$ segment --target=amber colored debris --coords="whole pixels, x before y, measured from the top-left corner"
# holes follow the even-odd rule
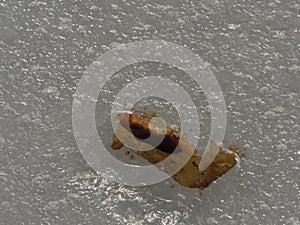
[[[197,154],[197,150],[193,146],[189,145],[185,138],[177,131],[171,129],[169,126],[164,130],[159,127],[155,127],[150,123],[151,119],[155,117],[155,114],[150,114],[143,112],[130,111],[119,113],[116,118],[120,122],[113,137],[113,141],[111,147],[116,150],[122,148],[124,144],[136,150],[138,155],[140,156],[164,171],[169,174],[173,174],[173,179],[180,184],[186,187],[199,189],[199,193],[211,183],[228,171],[237,163],[236,158],[236,154],[242,157],[243,153],[238,148],[231,146],[229,149],[233,152],[225,152],[220,146],[218,153],[209,166],[204,171],[199,171],[198,165],[201,159]],[[189,156],[189,160],[181,167],[176,170],[176,174],[172,173],[182,161],[183,156]],[[158,146],[154,145],[156,140],[162,140]],[[211,140],[211,147],[216,147],[215,143]],[[167,158],[171,159],[165,163]],[[151,140],[149,138],[151,134]]]

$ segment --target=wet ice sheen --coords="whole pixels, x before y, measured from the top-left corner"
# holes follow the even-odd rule
[[[130,0],[118,1],[5,1],[0,4],[0,113],[0,224],[190,224],[299,224],[299,184],[299,146],[299,111],[300,99],[299,59],[297,49],[299,30],[299,3],[295,0],[287,2],[278,0],[264,1],[162,1],[151,2]],[[89,168],[79,152],[72,133],[71,118],[71,106],[76,87],[85,69],[98,57],[107,51],[128,41],[161,39],[186,46],[202,57],[212,68],[221,85],[228,108],[227,132],[224,142],[225,147],[232,144],[245,148],[247,154],[239,170],[233,170],[219,179],[206,190],[200,199],[196,191],[178,186],[171,180],[152,186],[137,188],[118,185],[95,173]],[[110,103],[121,86],[135,77],[159,74],[179,83],[187,88],[200,108],[201,128],[200,143],[205,145],[209,131],[210,111],[202,91],[179,72],[163,66],[147,64],[124,68],[112,83],[107,85],[108,91],[102,93],[103,105]],[[179,127],[171,107],[167,114],[170,124]],[[109,145],[112,136],[107,134],[104,141]],[[166,103],[157,104],[157,111],[162,110]],[[153,109],[150,103],[144,102],[145,109]],[[109,133],[104,127],[99,134]]]

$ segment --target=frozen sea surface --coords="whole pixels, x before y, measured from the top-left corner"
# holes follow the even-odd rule
[[[300,193],[299,189],[300,171],[300,109],[299,16],[300,4],[297,0],[244,1],[240,0],[158,1],[113,0],[51,1],[9,1],[1,0],[0,5],[0,165],[0,224],[294,224],[300,224]],[[245,149],[247,155],[239,169],[234,169],[219,179],[204,191],[204,195],[200,198],[195,190],[180,187],[171,180],[147,187],[130,187],[113,183],[93,171],[80,154],[73,135],[71,113],[73,97],[80,79],[87,67],[97,58],[120,43],[151,39],[160,39],[176,43],[191,49],[210,65],[222,88],[228,109],[228,120],[224,146],[233,144]],[[153,63],[145,63],[141,65],[133,65],[123,69],[115,77],[132,79],[137,75],[159,74],[187,86],[201,112],[203,137],[199,139],[200,145],[206,142],[205,134],[209,132],[209,109],[202,93],[184,78],[183,73],[173,68]],[[99,104],[108,104],[124,82],[117,81],[106,85],[109,91],[99,96]],[[111,137],[98,106],[98,117],[99,133],[108,145]],[[167,103],[155,104],[158,111],[160,106],[172,109]],[[146,101],[139,106],[154,109]],[[176,117],[169,116],[170,122],[176,123]]]

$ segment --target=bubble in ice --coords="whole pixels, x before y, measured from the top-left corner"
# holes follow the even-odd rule
[[[169,79],[175,81],[177,79],[176,75],[172,74],[172,76],[171,74],[169,78],[171,78]]]
[[[87,54],[91,54],[95,52],[94,51],[93,47],[87,47],[85,51]]]
[[[53,86],[48,86],[50,87],[46,87],[42,92],[48,94],[58,94],[59,92],[58,88]]]
[[[251,148],[251,144],[250,143],[246,143],[244,146],[244,149],[250,149]]]
[[[77,31],[81,33],[85,33],[86,31],[86,27],[82,25],[80,25],[77,27]]]
[[[277,114],[273,111],[268,111],[264,113],[264,117],[269,118],[273,118],[277,116]]]
[[[249,74],[245,74],[241,72],[234,72],[233,74],[238,77],[243,78],[253,79],[253,77]]]
[[[59,24],[58,29],[65,31],[71,31],[72,29],[72,19],[68,18],[60,18],[59,20]]]
[[[109,45],[109,47],[110,49],[119,48],[122,46],[122,43],[115,42],[111,42]]]
[[[57,201],[51,201],[46,204],[44,208],[44,210],[54,212],[52,213],[56,213],[63,208],[66,207],[67,203],[68,202],[64,199],[61,199]]]
[[[206,221],[207,223],[208,224],[218,224],[217,220],[213,217],[209,217],[209,219],[208,217]]]
[[[6,201],[3,201],[0,206],[2,207],[0,208],[9,208],[10,206],[10,202]]]
[[[230,108],[234,108],[236,106],[236,102],[234,101],[232,101],[230,102],[228,107]]]
[[[19,121],[24,122],[31,122],[32,120],[31,116],[28,114],[23,114],[19,119]]]
[[[279,144],[277,146],[278,151],[279,150],[286,151],[287,149],[287,145],[283,143]]]
[[[300,125],[296,124],[291,127],[296,130],[300,130]]]
[[[236,30],[235,29],[239,28],[240,25],[234,24],[228,24],[228,28],[232,30]]]
[[[269,87],[265,86],[261,88],[260,89],[260,93],[263,94],[269,94],[270,90]]]
[[[264,202],[263,201],[260,205],[260,207],[262,210],[271,211],[271,208]]]
[[[0,144],[4,144],[5,142],[5,140],[3,136],[2,137],[0,133]]]
[[[281,113],[285,111],[285,108],[281,106],[279,106],[273,109],[272,110],[276,112]]]
[[[207,112],[211,112],[211,107],[212,106],[208,105],[206,106],[205,106],[204,110]]]

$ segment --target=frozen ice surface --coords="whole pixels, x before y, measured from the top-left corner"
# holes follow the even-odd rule
[[[175,0],[153,1],[136,0],[110,1],[89,0],[75,1],[0,1],[0,8],[0,178],[0,224],[294,224],[300,224],[300,193],[299,189],[300,171],[299,151],[300,145],[299,134],[300,108],[299,17],[300,3],[295,0],[245,1],[239,0],[199,1]],[[85,70],[97,57],[123,43],[150,39],[161,39],[185,46],[201,56],[213,70],[221,85],[227,105],[228,117],[224,146],[232,144],[244,148],[247,154],[239,169],[234,169],[219,179],[204,191],[204,195],[199,198],[197,191],[181,187],[171,180],[147,187],[137,188],[116,184],[95,173],[85,162],[76,145],[72,129],[71,112],[73,97],[78,83]],[[107,85],[107,91],[100,93],[103,105],[110,103],[122,85],[137,77],[159,74],[186,87],[199,107],[201,122],[200,146],[207,142],[207,135],[210,129],[209,109],[203,93],[192,81],[185,78],[180,71],[161,65],[147,63],[126,68],[116,74],[114,81]],[[99,133],[108,146],[111,138],[102,116],[107,111],[100,107],[99,116]],[[172,107],[163,102],[155,105],[157,111],[169,106],[168,122],[178,126]],[[153,110],[153,106],[145,101],[140,106]],[[116,157],[124,158],[122,153],[116,153]]]

